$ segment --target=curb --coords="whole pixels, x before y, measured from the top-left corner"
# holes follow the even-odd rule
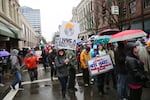
[[[10,88],[10,83],[9,82],[5,84],[5,86],[4,87],[0,87],[0,100],[3,100],[3,99],[9,92],[12,89]],[[21,70],[23,70],[25,68],[25,65],[24,64],[21,66]],[[11,80],[9,80],[10,82]],[[9,84],[8,83],[9,83]]]
[[[6,87],[5,85],[2,89],[4,90],[0,91],[0,100],[2,100],[7,94],[11,89],[8,85]]]

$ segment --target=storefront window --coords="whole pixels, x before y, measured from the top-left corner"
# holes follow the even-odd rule
[[[136,12],[136,1],[132,1],[134,2],[130,2],[129,6],[130,8],[130,13],[132,14]]]
[[[144,8],[150,8],[150,0],[144,0]]]

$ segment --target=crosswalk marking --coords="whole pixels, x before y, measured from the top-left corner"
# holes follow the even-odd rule
[[[7,95],[5,96],[3,100],[13,100],[13,99],[19,90],[18,87],[18,83],[16,86],[16,90],[11,89]],[[32,81],[28,81],[22,82],[22,85],[32,84],[35,83],[39,83],[49,81],[51,81],[51,78],[46,78],[44,79],[37,80],[30,82]],[[80,74],[76,74],[76,77],[82,76],[82,73],[78,73]],[[43,67],[39,67],[41,68],[38,68],[38,70],[43,70]],[[53,80],[58,80],[57,76],[56,79],[54,76]],[[28,70],[23,70],[23,72],[26,72]]]

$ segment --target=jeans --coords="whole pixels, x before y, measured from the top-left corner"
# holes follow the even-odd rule
[[[16,84],[19,83],[19,89],[21,86],[22,79],[21,72],[20,71],[16,71],[14,74],[16,78],[16,79],[12,84],[12,85],[14,88]]]
[[[119,98],[120,99],[122,100],[124,98],[128,98],[128,88],[129,90],[127,80],[127,75],[122,74],[118,74],[117,85],[117,90]]]
[[[68,76],[64,77],[58,77],[59,80],[61,85],[62,91],[62,96],[64,97],[66,93],[67,82],[68,80]]]

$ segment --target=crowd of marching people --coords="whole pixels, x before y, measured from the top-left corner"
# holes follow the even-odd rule
[[[142,93],[142,89],[143,87],[147,87],[146,82],[149,81],[148,76],[150,72],[150,41],[138,41],[140,40],[132,42],[126,41],[120,41],[115,44],[111,43],[103,44],[94,44],[91,42],[87,43],[77,44],[77,46],[76,50],[72,50],[58,49],[54,46],[46,46],[41,48],[42,63],[45,70],[50,66],[51,78],[52,82],[54,77],[58,77],[59,82],[60,82],[62,97],[65,98],[66,93],[67,89],[70,91],[77,91],[77,88],[75,88],[76,81],[76,73],[78,73],[82,72],[83,74],[83,82],[85,87],[88,87],[90,85],[96,84],[97,88],[97,92],[100,96],[109,95],[105,90],[105,86],[108,90],[110,87],[110,80],[112,83],[113,88],[117,90],[118,98],[120,100],[141,100]],[[35,54],[36,48],[33,49],[27,49],[25,55],[24,53],[20,53],[17,49],[13,49],[8,57],[0,57],[0,83],[2,87],[3,85],[3,74],[9,70],[7,69],[11,69],[12,74],[16,77],[16,80],[11,84],[11,88],[15,90],[15,86],[18,82],[19,86],[19,89],[23,89],[23,87],[21,83],[22,81],[22,75],[20,69],[23,61],[29,73],[30,78],[31,82],[38,79],[38,72],[37,70],[38,66],[37,57]],[[110,70],[104,73],[92,76],[90,75],[88,63],[89,60],[95,57],[99,57],[107,54],[109,54],[111,58],[113,66],[113,69]],[[22,55],[22,59],[20,61],[19,55]],[[9,63],[6,64],[6,59]],[[10,68],[5,66],[11,66]],[[9,64],[11,65],[6,65]]]

